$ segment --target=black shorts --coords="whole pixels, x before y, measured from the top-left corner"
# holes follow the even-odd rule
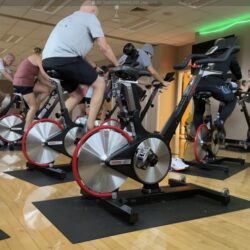
[[[70,93],[76,90],[78,86],[78,85],[82,84],[90,86],[91,85],[95,82],[98,76],[98,75],[94,68],[86,61],[81,57],[54,57],[52,58],[48,58],[43,60],[43,66],[45,70],[45,71],[50,70],[54,70],[58,72],[61,78],[62,82],[62,84],[61,82],[63,88]]]
[[[16,86],[14,85],[13,87],[14,93],[19,93],[23,95],[27,95],[28,94],[33,93],[33,88],[35,87]]]

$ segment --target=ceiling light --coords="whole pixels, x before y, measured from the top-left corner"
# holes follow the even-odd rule
[[[24,38],[22,37],[10,34],[6,34],[1,38],[1,42],[2,41],[9,43],[15,43],[15,44],[22,40]]]
[[[203,7],[207,5],[209,5],[218,1],[219,0],[179,0],[178,4],[179,3],[181,5],[187,6],[187,7],[196,9],[199,8]]]
[[[229,20],[224,20],[220,22],[209,25],[205,27],[203,27],[198,30],[199,34],[204,35],[208,35],[206,34],[221,32],[229,29],[237,25],[242,24],[250,23],[250,15],[246,15],[248,16],[241,16],[236,18],[232,18]]]
[[[0,48],[0,54],[2,54],[6,52],[7,50],[8,49]]]

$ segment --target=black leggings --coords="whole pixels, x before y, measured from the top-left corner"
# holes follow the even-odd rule
[[[230,116],[234,109],[236,105],[237,101],[236,96],[232,92],[229,87],[226,86],[222,79],[214,77],[208,77],[210,78],[206,78],[202,79],[198,86],[196,90],[196,93],[203,91],[207,91],[211,92],[213,97],[224,104],[220,111],[220,118],[224,123],[229,116]],[[193,122],[196,129],[203,123],[203,115],[205,111],[205,101],[201,99],[196,98],[195,94],[194,97],[194,115]]]

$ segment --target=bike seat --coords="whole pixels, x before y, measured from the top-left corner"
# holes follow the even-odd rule
[[[54,70],[49,70],[45,72],[52,78],[58,79],[62,79],[63,78],[59,75],[61,74]]]
[[[206,91],[201,91],[195,94],[197,96],[195,97],[199,99],[203,98],[207,98],[212,97],[212,92]]]
[[[147,76],[149,77],[152,75],[147,71],[138,69],[125,65],[120,65],[122,66],[118,66],[112,69],[111,73],[115,74],[117,76],[122,79],[127,80],[132,80],[136,81],[137,80],[141,77],[143,76]]]

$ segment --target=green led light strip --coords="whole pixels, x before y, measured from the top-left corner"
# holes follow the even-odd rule
[[[236,25],[240,24],[249,23],[250,21],[250,17],[249,15],[247,16],[243,16],[236,18],[232,19],[229,21],[225,21],[202,28],[198,31],[200,35],[205,35],[213,33],[221,32],[226,30]]]

